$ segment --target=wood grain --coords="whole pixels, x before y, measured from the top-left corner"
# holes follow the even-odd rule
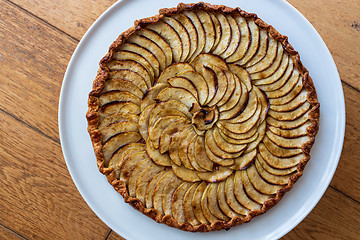
[[[59,144],[31,129],[3,112],[0,112],[0,118],[2,122],[0,129],[1,134],[0,141],[0,222],[26,238],[33,239],[104,239],[109,229],[89,208],[82,199],[68,174],[62,155]]]
[[[5,227],[1,225],[0,226],[0,240],[24,240],[24,238],[16,234],[10,230]]]

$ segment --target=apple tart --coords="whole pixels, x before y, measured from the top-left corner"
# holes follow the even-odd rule
[[[100,171],[131,206],[158,222],[187,231],[210,231],[224,229],[250,221],[254,217],[265,212],[278,203],[300,177],[307,162],[319,126],[319,104],[314,86],[307,70],[301,63],[299,55],[289,43],[287,38],[256,16],[240,9],[203,3],[181,4],[175,8],[161,9],[156,16],[135,21],[135,25],[120,35],[100,63],[100,68],[89,96],[87,118],[89,131]]]

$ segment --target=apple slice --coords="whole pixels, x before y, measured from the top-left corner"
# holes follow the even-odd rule
[[[191,119],[192,115],[189,111],[187,107],[182,103],[176,100],[169,100],[159,103],[156,110],[159,111],[157,110],[169,109],[173,109],[179,111],[185,115],[189,120]],[[153,114],[156,114],[155,110]]]
[[[307,97],[308,91],[304,90],[297,95],[291,93],[294,91],[292,91],[287,95],[287,101],[289,97],[291,100],[287,102],[285,101],[280,105],[270,105],[270,109],[280,112],[284,112],[293,110],[299,107],[304,104],[307,100]]]
[[[186,191],[186,193],[184,197],[183,204],[184,213],[186,221],[193,226],[196,226],[202,223],[198,221],[194,213],[193,206],[192,207],[193,198],[195,191],[200,183],[201,182],[197,182],[195,183],[190,183],[192,184],[190,188]],[[204,222],[206,222],[205,216],[204,218]]]
[[[127,185],[128,192],[130,197],[136,197],[136,184],[139,174],[145,170],[148,166],[153,165],[150,159],[148,158],[146,158],[146,159],[139,162],[138,162],[132,170],[129,177],[128,182],[128,187]]]
[[[213,183],[223,181],[229,176],[232,174],[233,170],[232,170],[227,167],[223,167],[221,166],[211,172],[197,172],[198,176],[203,180],[207,182]]]
[[[194,12],[190,11],[184,11],[183,14],[187,16],[192,22],[196,30],[197,34],[197,38],[198,42],[197,47],[195,51],[192,55],[188,61],[190,61],[200,54],[203,50],[205,45],[205,41],[206,41],[204,28],[200,21],[198,17]]]
[[[133,58],[128,56],[132,56],[132,54],[130,55],[122,56],[120,57],[117,55],[118,53],[122,55],[125,53],[131,52],[136,54],[142,56],[140,63],[146,68],[151,67],[152,71],[150,69],[150,74],[154,73],[154,77],[157,78],[159,75],[160,70],[160,66],[159,62],[153,53],[152,53],[142,46],[140,44],[140,46],[136,44],[126,42],[126,43],[121,44],[116,51],[113,56],[116,60],[120,60],[127,59],[136,60]],[[143,58],[146,62],[148,62],[143,64],[142,59]]]
[[[150,113],[149,126],[154,126],[157,121],[162,118],[168,116],[178,116],[182,117],[186,119],[186,115],[179,111],[171,108],[163,108],[159,105],[157,105],[153,110],[151,114]]]
[[[148,88],[147,82],[149,81],[150,83],[150,78],[146,80],[147,79],[143,77],[148,75],[145,69],[139,64],[135,63],[134,68],[138,67],[138,69],[131,70],[123,69],[116,70],[109,73],[109,78],[107,82],[112,79],[119,79],[126,80],[132,83],[136,86],[144,93],[145,93]]]
[[[148,139],[146,143],[146,151],[149,156],[153,162],[159,165],[164,166],[171,166],[171,161],[170,157],[166,154],[160,154],[160,152],[156,149],[154,147],[150,140]]]
[[[107,80],[102,91],[102,93],[110,91],[115,91],[113,90],[120,91],[124,91],[128,92],[141,99],[142,99],[143,95],[143,93],[135,84],[130,81],[122,79],[110,79],[108,80]]]
[[[226,201],[225,192],[225,181],[223,181],[218,183],[217,192],[217,198],[218,204],[221,210],[224,214],[230,218],[234,218],[242,215],[240,215],[231,209]]]
[[[247,144],[247,148],[245,149],[244,154],[247,154],[257,148],[258,144],[262,141],[265,135],[265,132],[267,125],[265,121],[261,123],[258,128],[258,132],[259,134],[256,139],[251,142]]]
[[[242,139],[238,139],[230,137],[223,133],[222,130],[218,130],[218,134],[223,138],[229,143],[237,145],[250,143],[251,142],[255,140],[259,135],[259,134],[260,133],[256,132],[251,136],[248,138]],[[257,124],[256,127],[253,128],[256,130],[250,130],[251,132],[253,131],[257,131],[258,125],[260,124]]]
[[[205,67],[216,66],[222,69],[223,70],[228,70],[228,67],[224,60],[220,57],[212,54],[206,53],[201,53],[203,54],[199,54],[195,59],[190,62],[191,65],[196,71],[197,72],[201,74],[203,72],[204,68]]]
[[[172,206],[172,202],[174,195],[175,192],[183,182],[183,181],[176,177],[174,177],[164,188],[162,195],[162,207],[164,211],[164,215],[166,215],[173,216],[172,212],[173,212]],[[180,209],[173,209],[180,212],[182,210]],[[179,205],[182,206],[182,204]]]
[[[213,138],[218,147],[225,152],[230,153],[238,153],[243,151],[246,147],[246,145],[245,144],[241,144],[231,143],[227,141],[226,140],[226,139],[221,136],[219,128],[214,128],[212,132],[213,134]]]
[[[146,29],[141,29],[137,31],[136,30],[135,34],[142,36],[150,40],[160,47],[166,57],[165,66],[169,66],[172,63],[173,59],[172,51],[169,44],[157,33],[154,31]]]
[[[230,166],[234,164],[234,160],[230,158],[222,158],[216,155],[211,151],[205,141],[205,148],[206,154],[211,161],[216,164],[223,166]]]
[[[277,127],[271,126],[269,126],[269,130],[275,134],[282,137],[287,138],[292,138],[296,137],[303,136],[307,135],[307,128],[312,124],[310,123],[312,122],[308,121],[296,128],[288,130],[285,130]]]
[[[187,155],[188,153],[187,151],[191,141],[196,135],[195,129],[191,128],[186,132],[185,132],[181,138],[180,137],[178,151],[179,158],[183,166],[187,168],[187,169],[194,170],[194,168],[191,164],[189,159]]]
[[[230,220],[221,210],[218,201],[217,188],[218,190],[218,183],[211,183],[209,185],[207,197],[208,205],[210,212],[217,218],[225,221],[229,221]]]
[[[199,108],[197,100],[190,92],[185,89],[181,88],[172,87],[168,87],[164,89],[157,95],[156,99],[157,99],[164,102],[164,101],[171,100],[176,100],[184,104],[189,110],[190,111],[193,109]]]
[[[166,84],[169,78],[175,77],[179,74],[183,72],[187,72],[188,71],[193,72],[195,71],[193,67],[190,64],[186,63],[176,63],[167,67],[161,74],[158,80],[157,79],[157,84],[161,83]]]
[[[181,166],[181,161],[179,157],[178,150],[179,146],[179,142],[183,135],[191,129],[193,127],[190,125],[184,125],[182,128],[178,129],[178,131],[172,135],[169,146],[169,155],[172,161],[179,166]]]
[[[187,149],[187,157],[191,165],[196,171],[201,172],[206,172],[206,170],[199,165],[196,158],[195,153],[195,144],[197,140],[198,136],[199,137],[201,136],[195,135],[190,141],[190,142]]]
[[[272,155],[264,145],[265,144],[260,143],[258,148],[261,155],[267,164],[274,168],[281,169],[291,168],[299,164],[300,162],[301,161],[306,159],[306,156],[302,153],[292,157],[286,158],[280,158],[273,155]]]
[[[233,54],[236,50],[237,49],[240,42],[240,32],[239,27],[235,19],[230,15],[225,15],[226,18],[230,26],[231,32],[231,38],[229,44],[229,45],[226,50],[222,53],[221,52],[220,56],[225,59]]]
[[[138,122],[138,115],[126,113],[117,113],[108,116],[102,120],[98,126],[98,129],[101,131],[106,127],[111,124],[113,123],[125,121],[128,121],[136,123]]]
[[[174,134],[182,127],[188,124],[189,123],[188,121],[181,119],[183,120],[176,121],[172,123],[162,131],[162,132],[159,139],[159,150],[161,154],[163,154],[169,150],[170,141],[173,134]]]
[[[306,101],[300,106],[294,110],[291,110],[287,112],[281,112],[275,111],[271,109],[268,111],[268,115],[274,118],[275,119],[282,121],[288,121],[295,120],[300,117],[304,115],[305,113],[311,109],[311,107],[310,103]]]
[[[276,194],[278,191],[279,190],[283,188],[283,186],[279,185],[270,184],[268,183],[263,179],[262,179],[257,170],[254,164],[246,170],[250,181],[256,190],[264,194]]]
[[[192,83],[195,87],[197,92],[200,105],[204,105],[206,100],[208,96],[208,92],[209,92],[207,84],[205,80],[201,75],[196,72],[192,71],[185,71],[187,72],[182,72],[177,75],[177,76],[185,78],[192,82]]]
[[[263,140],[263,142],[265,146],[274,156],[279,157],[292,157],[301,153],[303,149],[299,148],[284,148],[279,146],[271,140],[266,136],[265,136]]]
[[[228,110],[220,112],[219,119],[221,120],[225,120],[229,119],[234,118],[242,113],[243,110],[248,101],[248,97],[249,97],[246,85],[241,82],[240,81],[241,87],[241,95],[239,100],[236,105],[232,108]]]
[[[198,38],[196,29],[193,23],[192,22],[186,15],[182,14],[177,14],[171,17],[173,17],[174,18],[182,24],[183,26],[187,31],[189,35],[190,43],[190,48],[188,56],[184,61],[189,61],[197,49],[198,43]]]
[[[113,123],[109,125],[102,130],[101,129],[102,138],[102,142],[103,144],[109,140],[112,137],[120,133],[127,132],[139,132],[138,126],[136,123],[127,121],[125,121],[121,122]]]
[[[309,115],[308,117],[309,112],[307,112],[302,116],[300,117],[295,120],[291,121],[280,121],[269,116],[266,118],[266,122],[270,125],[284,130],[289,130],[294,129],[302,125],[309,120]]]
[[[242,66],[246,64],[256,53],[259,47],[260,33],[260,31],[254,20],[250,20],[248,21],[248,25],[250,32],[250,44],[247,51],[243,57],[239,60],[236,63]]]
[[[242,67],[245,67],[247,69],[257,63],[265,57],[267,53],[268,48],[268,46],[270,50],[270,47],[268,38],[268,34],[266,30],[261,29],[260,32],[259,39],[259,45],[256,54]],[[247,71],[250,73],[253,73],[249,71]]]
[[[138,176],[136,182],[136,193],[135,191],[136,198],[137,198],[145,205],[146,190],[152,178],[158,174],[159,173],[164,171],[165,169],[165,167],[160,166],[152,164],[151,164],[141,172]]]
[[[209,207],[208,197],[210,186],[213,184],[208,184],[206,187],[201,199],[201,207],[204,215],[207,220],[211,223],[216,222],[214,221],[220,220],[217,217],[212,214]]]
[[[173,171],[169,170],[165,170],[156,174],[151,180],[147,186],[145,194],[145,204],[146,208],[152,208],[154,207],[153,202],[153,197],[154,189],[160,178],[164,176],[166,174]]]
[[[182,88],[187,90],[188,91],[198,100],[199,98],[197,90],[194,84],[186,78],[182,77],[173,77],[168,79],[168,83],[173,87]]]
[[[178,33],[168,24],[164,22],[160,22],[153,24],[149,24],[146,28],[154,31],[160,35],[169,45],[172,51],[173,61],[174,63],[180,62],[183,50],[182,47],[182,42],[180,37]]]
[[[270,37],[269,36],[270,40],[268,42],[268,48],[266,54],[259,60],[261,61],[254,61],[254,64],[252,64],[252,61],[254,58],[247,64],[247,68],[246,69],[250,74],[260,72],[266,69],[273,64],[277,54],[277,50],[278,46],[281,47],[282,47],[280,43],[279,43],[274,39]]]
[[[221,28],[221,33],[220,35],[221,37],[219,42],[215,49],[214,49],[212,53],[216,55],[221,55],[228,47],[230,43],[232,37],[232,33],[230,25],[227,18],[226,18],[224,14],[220,13],[214,13],[217,19],[219,20]]]
[[[240,170],[244,170],[250,166],[253,162],[255,159],[257,152],[257,150],[255,149],[250,152],[249,153],[234,159],[235,162],[233,166],[230,167],[230,169],[239,171]]]
[[[233,152],[227,152],[221,149],[214,139],[213,129],[209,130],[208,130],[205,135],[205,143],[209,150],[215,155],[220,158],[225,159],[231,159],[233,163],[232,157],[233,158],[239,157],[242,153],[242,151],[246,146],[237,147],[233,147],[235,148]],[[238,153],[237,150],[240,150]]]
[[[235,197],[234,190],[235,192],[234,179],[234,174],[233,174],[229,176],[225,182],[225,195],[226,201],[230,208],[237,213],[242,215],[247,216],[249,212],[249,210],[247,209],[239,203]]]
[[[219,107],[219,111],[222,112],[227,111],[235,107],[239,102],[241,98],[242,93],[242,89],[241,85],[240,80],[236,75],[231,75],[230,79],[231,78],[232,78],[234,82],[233,83],[229,83],[229,85],[233,85],[234,87],[232,94],[230,96],[223,105],[220,106]],[[231,90],[228,89],[229,93]],[[222,103],[223,99],[222,101],[221,99],[221,105]],[[226,92],[225,97],[227,94]],[[220,103],[218,104],[220,105]],[[225,99],[224,100],[225,102]]]
[[[194,149],[195,151],[195,158],[199,166],[204,169],[208,171],[212,171],[213,169],[213,162],[210,160],[205,151],[205,144],[204,137],[202,136],[198,136],[198,137],[196,140]]]
[[[176,121],[183,120],[183,121],[186,119],[180,116],[167,116],[159,119],[155,122],[155,124],[149,127],[149,138],[153,145],[155,149],[158,149],[159,147],[160,136],[164,129],[170,125],[172,123]]]
[[[155,74],[154,70],[149,62],[142,56],[140,54],[128,51],[125,51],[121,50],[113,53],[113,57],[114,59],[119,61],[124,60],[129,60],[136,61],[136,62],[144,67],[148,73],[150,77],[150,82],[147,82],[147,86],[150,87],[154,81]]]
[[[211,50],[214,44],[215,40],[215,29],[211,18],[207,12],[200,10],[198,11],[196,11],[196,16],[197,15],[204,29],[205,35],[205,43],[204,48],[202,51],[202,52],[207,53]]]
[[[250,91],[249,94],[248,102],[241,114],[233,118],[227,120],[224,122],[233,123],[241,123],[246,121],[253,116],[258,109],[258,105],[260,105],[259,100],[255,91]]]
[[[226,91],[224,95],[221,99],[216,105],[219,107],[223,106],[225,104],[229,101],[230,98],[233,94],[235,90],[236,85],[235,80],[235,76],[229,71],[227,70],[223,72],[225,73],[227,80],[227,86]]]
[[[283,105],[288,103],[293,100],[298,96],[298,97],[303,98],[303,94],[304,95],[306,95],[307,91],[303,89],[303,84],[298,82],[296,86],[289,92],[284,96],[277,98],[273,98],[269,99],[269,103],[276,108],[280,105]],[[299,96],[300,93],[302,96]]]
[[[172,169],[176,176],[182,180],[188,182],[196,182],[201,180],[198,176],[196,172],[187,168],[183,166],[179,166],[173,162],[172,163]]]
[[[255,86],[270,84],[274,83],[280,79],[285,75],[284,78],[288,78],[291,74],[293,70],[294,64],[293,66],[293,61],[291,57],[290,58],[288,54],[284,53],[279,67],[276,71],[276,72],[269,76],[264,78],[261,74],[262,73],[256,73],[251,75],[253,82]],[[256,77],[256,74],[260,75]]]
[[[289,168],[281,169],[274,168],[267,163],[263,158],[261,155],[262,154],[257,154],[257,156],[255,162],[257,162],[268,172],[273,175],[279,176],[283,176],[287,175],[292,174],[296,171],[297,171],[297,165],[294,166]]]
[[[139,35],[134,33],[131,37],[126,40],[129,43],[135,44],[144,48],[152,54],[154,55],[159,64],[159,70],[162,71],[165,69],[166,65],[166,56],[162,49],[154,42],[144,36]],[[151,64],[150,59],[153,57],[146,58]],[[156,63],[156,60],[155,62],[152,63]]]
[[[249,198],[244,189],[244,187],[242,181],[242,171],[236,171],[234,177],[234,194],[236,199],[241,205],[250,210],[252,210],[261,209],[262,207],[263,206]]]
[[[250,198],[258,203],[262,204],[271,198],[272,198],[276,195],[270,195],[261,193],[257,191],[251,183],[248,176],[247,171],[241,171],[241,174],[243,186],[246,193],[249,197]]]
[[[193,186],[193,183],[184,182],[175,190],[171,203],[172,215],[177,222],[180,223],[185,223],[186,221],[184,204],[183,204],[185,197],[185,195],[191,186]]]
[[[292,174],[282,176],[274,175],[266,171],[258,161],[255,161],[256,170],[261,177],[262,178],[267,182],[278,185],[288,185],[290,178],[294,175]]]
[[[188,57],[190,50],[190,39],[189,34],[182,24],[178,22],[175,18],[169,17],[164,17],[162,20],[173,28],[180,38],[181,40],[182,54],[180,58],[180,62],[184,62]]]
[[[237,24],[239,28],[240,36],[240,41],[237,46],[236,50],[231,55],[226,58],[226,62],[231,63],[235,62],[239,60],[244,56],[248,49],[250,44],[250,33],[248,25],[245,19],[239,15],[238,15],[233,16],[233,17],[237,23]]]
[[[156,104],[152,104],[148,106],[141,112],[138,122],[139,130],[139,131],[142,137],[145,141],[148,139],[149,135],[148,131],[149,125],[149,121],[151,113],[156,106]]]
[[[208,224],[209,222],[205,217],[203,212],[202,209],[202,197],[204,194],[205,190],[207,186],[206,182],[202,182],[202,183],[198,185],[194,193],[192,200],[192,208],[195,216],[198,221],[203,224]]]
[[[126,158],[120,167],[120,175],[119,179],[125,186],[126,184],[127,186],[130,175],[131,172],[136,165],[138,163],[148,158],[148,156],[145,151],[141,151],[143,152],[138,152]]]
[[[280,42],[278,42],[277,51],[275,59],[271,60],[270,56],[268,55],[266,56],[270,58],[268,60],[267,58],[266,64],[262,64],[264,65],[259,69],[256,69],[257,72],[251,73],[250,75],[253,80],[257,79],[261,79],[266,78],[274,74],[279,68],[281,64],[284,59],[284,51],[282,46]],[[260,61],[265,63],[265,57],[264,59]],[[254,66],[250,67],[252,68],[256,67]],[[261,63],[256,63],[259,64]]]
[[[100,95],[99,100],[99,105],[102,106],[108,103],[116,101],[129,101],[139,106],[140,108],[141,101],[139,98],[132,94],[126,91],[111,90]]]
[[[212,51],[216,48],[220,41],[221,37],[221,26],[219,21],[214,14],[215,13],[209,12],[207,13],[210,15],[212,22],[214,26],[215,34],[215,39],[212,49],[210,49],[210,52],[214,52]]]
[[[153,207],[163,215],[164,215],[164,211],[162,201],[164,196],[166,196],[163,194],[165,186],[171,182],[176,180],[177,179],[173,171],[170,171],[166,173],[159,179],[154,187],[154,189],[152,197]]]
[[[215,73],[217,84],[217,90],[215,95],[211,100],[211,101],[206,104],[211,107],[212,107],[218,104],[218,103],[224,96],[227,90],[228,86],[228,80],[226,76],[224,71],[220,68],[214,65],[210,65],[210,69]]]
[[[253,85],[251,81],[250,75],[249,74],[245,69],[240,66],[236,64],[231,64],[229,65],[228,66],[230,71],[238,77],[241,81],[243,83],[246,85],[248,93],[250,91],[251,91]]]
[[[276,135],[270,131],[266,131],[266,134],[268,138],[279,146],[285,148],[300,148],[310,140],[309,136],[306,135],[304,136],[293,138],[286,138]]]

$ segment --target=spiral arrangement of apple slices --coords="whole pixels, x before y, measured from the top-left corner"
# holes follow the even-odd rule
[[[266,28],[259,27],[254,16],[246,17],[242,11],[234,9],[231,14],[198,5],[191,10],[188,5],[182,4],[174,13],[168,14],[164,9],[156,21],[152,18],[136,22],[137,27],[120,37],[120,41],[114,46],[105,62],[106,76],[100,91],[93,91],[90,95],[90,103],[95,97],[97,122],[96,130],[101,133],[101,151],[97,153],[101,158],[104,172],[113,172],[112,182],[122,185],[122,193],[128,202],[136,202],[135,207],[158,221],[187,230],[196,231],[201,227],[201,231],[214,230],[203,226],[229,226],[248,221],[262,210],[266,210],[266,203],[289,185],[289,180],[299,171],[298,164],[309,159],[308,152],[304,153],[303,146],[314,141],[308,133],[309,126],[313,124],[309,115],[315,104],[308,102],[308,91],[304,86],[304,75],[297,66],[296,60]]]

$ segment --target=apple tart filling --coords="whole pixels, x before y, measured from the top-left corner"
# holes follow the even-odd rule
[[[319,107],[314,86],[308,72],[301,64],[298,53],[288,43],[287,38],[253,14],[227,7],[199,3],[195,4],[179,4],[177,8],[162,9],[157,16],[136,21],[134,27],[120,35],[100,63],[100,68],[89,97],[88,128],[96,154],[99,169],[129,204],[155,220],[186,231],[208,231],[224,229],[250,221],[253,217],[265,212],[277,203],[302,174],[318,129],[319,117]]]

